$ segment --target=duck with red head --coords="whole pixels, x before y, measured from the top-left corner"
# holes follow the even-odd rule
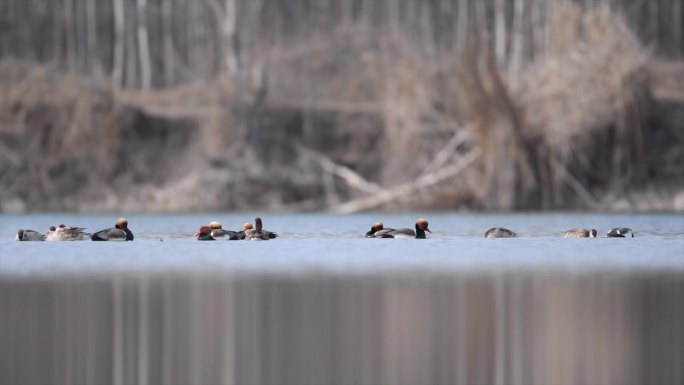
[[[197,240],[204,241],[215,241],[216,239],[211,235],[212,231],[211,227],[205,225],[205,226],[200,227],[199,231],[194,235],[197,237]]]
[[[267,240],[276,238],[278,236],[277,234],[263,229],[263,224],[261,218],[257,217],[255,220],[255,228],[249,229],[244,231],[246,240]]]
[[[119,218],[115,223],[115,227],[102,230],[95,233],[90,237],[94,241],[133,241],[134,239],[133,233],[128,228],[128,224],[127,219],[123,218]]]
[[[212,237],[217,239],[232,240],[239,240],[244,238],[244,236],[240,237],[240,232],[236,231],[224,230],[221,223],[217,221],[213,221],[208,225],[212,229],[211,233]]]
[[[402,228],[390,231],[379,236],[376,235],[376,237],[385,238],[405,238],[426,239],[426,232],[431,232],[428,226],[428,221],[423,218],[419,218],[415,224],[415,230],[408,228]]]
[[[366,237],[369,238],[382,238],[384,234],[386,234],[397,230],[390,228],[384,228],[384,226],[382,222],[377,222],[372,225],[370,230],[366,233]]]

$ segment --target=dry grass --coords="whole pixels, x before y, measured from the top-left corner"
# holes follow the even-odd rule
[[[3,196],[22,197],[31,209],[66,209],[89,207],[114,209],[126,203],[137,209],[179,210],[196,208],[184,204],[200,189],[204,198],[195,206],[202,209],[247,208],[254,190],[262,199],[256,203],[274,208],[324,208],[353,201],[345,207],[382,208],[468,207],[485,209],[606,208],[647,182],[681,190],[684,156],[680,114],[683,91],[683,63],[661,64],[628,28],[622,18],[603,7],[584,12],[570,3],[559,3],[553,16],[553,30],[548,53],[525,68],[513,82],[497,64],[486,40],[474,40],[461,54],[427,54],[410,39],[394,31],[379,31],[367,26],[312,36],[271,50],[256,51],[242,87],[224,77],[209,85],[190,85],[151,92],[117,92],[50,67],[30,67],[5,64],[0,68],[0,189]],[[392,198],[375,200],[357,186],[380,185],[378,195]],[[297,150],[302,144],[327,157],[311,156]],[[667,96],[668,106],[657,101]]]

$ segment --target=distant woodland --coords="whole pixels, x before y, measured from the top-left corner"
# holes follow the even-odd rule
[[[508,210],[571,209],[618,211],[684,211],[684,2],[680,0],[115,0],[0,0],[0,210],[160,211],[269,209],[274,210],[329,210],[342,213],[371,210],[444,209]]]

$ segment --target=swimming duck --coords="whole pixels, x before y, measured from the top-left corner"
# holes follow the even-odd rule
[[[90,237],[94,241],[133,241],[134,239],[133,233],[128,229],[128,223],[126,218],[119,218],[115,223],[115,227],[102,230],[95,233]]]
[[[216,221],[212,221],[208,226],[212,229],[211,233],[212,237],[217,238],[222,238],[226,240],[237,240],[244,239],[244,233],[240,234],[241,232],[236,231],[224,230],[221,223]]]
[[[382,238],[384,234],[390,233],[391,232],[396,231],[395,229],[391,228],[384,228],[384,226],[382,222],[377,222],[372,225],[370,230],[366,233],[366,237],[369,238]]]
[[[501,227],[493,227],[495,228],[491,228],[484,233],[484,238],[504,238],[517,237],[516,233],[508,229]]]
[[[263,230],[263,226],[261,218],[257,217],[255,220],[255,227],[244,231],[246,240],[267,240],[272,239],[277,237],[277,234],[269,231]]]
[[[200,227],[199,231],[194,235],[197,237],[197,240],[204,241],[212,241],[217,240],[211,235],[212,231],[211,227],[205,225],[205,226]]]
[[[33,230],[27,230],[21,229],[17,231],[16,240],[19,241],[45,241],[45,235]]]
[[[632,238],[634,235],[631,229],[629,228],[624,227],[620,227],[618,228],[614,228],[609,231],[606,235],[608,237],[620,237],[624,238],[628,234],[630,234]]]
[[[597,233],[597,229],[586,230],[588,229],[572,229],[567,231],[566,231],[564,235],[564,238],[578,238],[587,237],[596,238]]]
[[[90,238],[90,234],[84,232],[85,228],[73,227],[61,224],[56,228],[52,225],[46,235],[46,241],[66,241],[87,240]]]
[[[416,222],[415,227],[415,231],[409,228],[391,229],[387,232],[377,231],[375,237],[386,238],[407,238],[426,239],[426,232],[432,232],[428,227],[428,221],[423,218],[419,218]]]

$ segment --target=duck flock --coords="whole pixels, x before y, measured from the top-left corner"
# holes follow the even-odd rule
[[[17,230],[16,241],[74,241],[81,240],[104,241],[134,241],[134,235],[128,227],[128,220],[120,217],[115,223],[114,227],[91,233],[84,232],[85,228],[62,225],[56,226],[51,226],[46,234],[34,230],[24,229]],[[250,222],[243,224],[242,231],[223,230],[221,222],[213,221],[207,225],[203,225],[195,235],[196,239],[201,241],[228,240],[269,240],[277,238],[279,234],[263,229],[263,223],[262,218],[256,217],[253,226]],[[415,224],[415,229],[407,228],[385,228],[382,222],[375,222],[364,236],[367,238],[405,238],[426,239],[426,232],[431,232],[428,226],[428,220],[419,217]],[[484,233],[484,238],[511,238],[519,236],[514,232],[504,227],[492,227]],[[578,228],[565,231],[564,238],[596,238],[598,233],[596,229],[582,229]],[[617,227],[607,232],[606,237],[621,238],[628,236],[634,237],[632,230],[625,227]]]

